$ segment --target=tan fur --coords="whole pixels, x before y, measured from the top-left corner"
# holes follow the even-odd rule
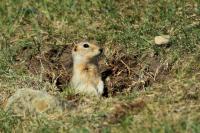
[[[78,92],[86,93],[90,95],[101,95],[103,94],[104,84],[101,78],[98,65],[98,58],[101,53],[102,53],[102,49],[98,46],[94,44],[92,44],[88,42],[82,42],[75,45],[72,51],[73,63],[73,74],[71,82],[72,87]],[[84,47],[84,44],[86,44],[90,47]]]

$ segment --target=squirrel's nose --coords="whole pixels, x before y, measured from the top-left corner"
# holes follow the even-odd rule
[[[99,50],[101,54],[103,51],[103,49],[101,48]]]

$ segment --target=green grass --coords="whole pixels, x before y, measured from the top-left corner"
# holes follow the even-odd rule
[[[26,87],[44,88],[53,91],[55,86],[50,83],[42,81],[39,75],[31,75],[27,72],[25,61],[43,50],[46,45],[64,45],[83,40],[94,40],[108,49],[108,58],[112,58],[112,52],[117,48],[123,49],[123,53],[117,54],[137,54],[141,60],[150,51],[155,51],[163,62],[168,61],[172,68],[164,81],[154,83],[143,90],[135,90],[131,92],[120,94],[112,97],[100,99],[89,99],[82,96],[78,97],[78,104],[84,105],[83,108],[73,109],[68,111],[61,117],[53,119],[42,117],[28,117],[24,119],[13,115],[0,109],[0,132],[42,132],[46,133],[55,132],[71,132],[76,133],[99,132],[107,133],[112,132],[137,132],[168,133],[180,132],[181,133],[198,133],[200,130],[200,107],[199,103],[200,97],[199,85],[200,73],[199,57],[200,47],[200,0],[162,0],[158,1],[154,0],[127,0],[123,1],[115,0],[82,0],[78,1],[72,0],[60,0],[56,1],[50,0],[1,0],[0,7],[0,96],[12,94],[17,88]],[[163,46],[156,46],[153,42],[154,36],[168,34],[171,36],[171,44],[169,47]],[[144,101],[145,106],[133,108],[129,107],[130,103],[139,101]],[[126,108],[121,110],[116,110],[116,105],[122,105],[127,104]],[[69,95],[71,92],[67,91],[57,95],[63,97]],[[28,52],[20,53],[23,49],[28,49]],[[113,113],[117,115],[116,119],[112,118]],[[20,60],[17,58],[21,54]]]

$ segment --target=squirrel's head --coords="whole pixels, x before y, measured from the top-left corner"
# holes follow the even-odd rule
[[[93,60],[97,59],[98,56],[102,54],[103,50],[103,49],[96,45],[88,42],[81,42],[77,44],[76,44],[73,49],[72,51],[72,55],[75,62],[76,60],[89,62]]]

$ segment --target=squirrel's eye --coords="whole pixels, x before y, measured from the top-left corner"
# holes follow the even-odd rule
[[[89,45],[88,44],[84,44],[83,47],[85,48],[89,48]]]

